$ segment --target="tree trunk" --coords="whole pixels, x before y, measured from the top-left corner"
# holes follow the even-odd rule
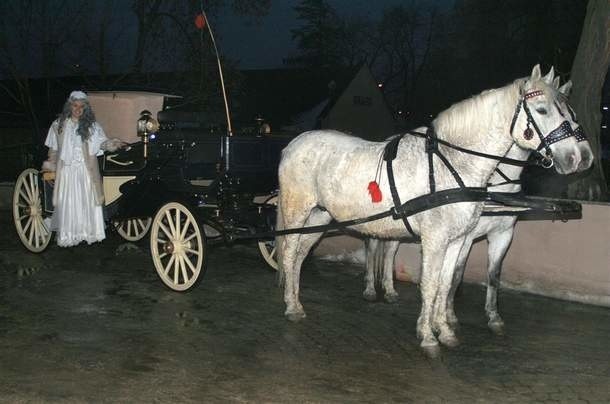
[[[571,77],[574,84],[570,102],[576,113],[592,147],[595,158],[593,168],[576,179],[568,188],[569,197],[577,199],[607,199],[607,186],[604,176],[601,157],[601,113],[600,109],[601,99],[601,93],[607,73],[610,60],[610,0],[589,0],[580,41],[572,68]]]

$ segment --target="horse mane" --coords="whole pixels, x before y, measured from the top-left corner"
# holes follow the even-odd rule
[[[515,110],[521,92],[526,79],[522,77],[503,87],[484,91],[467,99],[458,102],[441,112],[433,122],[436,131],[440,138],[449,138],[458,144],[467,145],[475,138],[487,134],[492,127],[494,131],[501,131],[509,125]]]

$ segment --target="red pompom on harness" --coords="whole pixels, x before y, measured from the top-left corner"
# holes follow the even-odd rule
[[[379,183],[381,180],[381,169],[383,161],[383,152],[379,159],[376,171],[375,179],[369,183],[367,188],[370,195],[373,203],[378,203],[382,201],[382,193],[380,189]]]
[[[378,184],[377,181],[370,181],[368,185],[368,191],[371,197],[373,203],[376,203],[381,202],[382,198],[382,194]]]

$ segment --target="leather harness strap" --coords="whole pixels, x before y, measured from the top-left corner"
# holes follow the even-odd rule
[[[389,185],[394,204],[394,208],[400,207],[402,204],[396,188],[392,164],[392,161],[396,158],[399,141],[404,137],[404,133],[391,139],[386,146],[384,152],[384,159],[386,162],[387,173]],[[400,215],[401,218],[407,230],[416,240],[418,237],[414,232],[410,224],[406,215]]]

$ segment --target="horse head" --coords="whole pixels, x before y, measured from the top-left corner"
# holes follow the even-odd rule
[[[540,70],[540,66],[536,65],[533,69],[531,75],[521,83],[520,88],[519,100],[511,123],[510,132],[516,144],[525,149],[534,150],[543,155],[547,167],[554,165],[557,172],[561,174],[569,174],[578,171],[582,161],[581,150],[575,135],[569,122],[557,106],[560,95],[553,83],[554,79],[554,71],[552,67],[548,74],[543,77]]]
[[[575,112],[569,104],[567,100],[571,91],[573,81],[569,80],[564,84],[559,87],[559,77],[556,77],[553,82],[554,86],[558,91],[560,95],[557,107],[570,124],[575,135],[581,155],[581,161],[577,170],[579,172],[584,171],[590,168],[593,162],[593,153],[590,145],[582,127],[578,122]]]

